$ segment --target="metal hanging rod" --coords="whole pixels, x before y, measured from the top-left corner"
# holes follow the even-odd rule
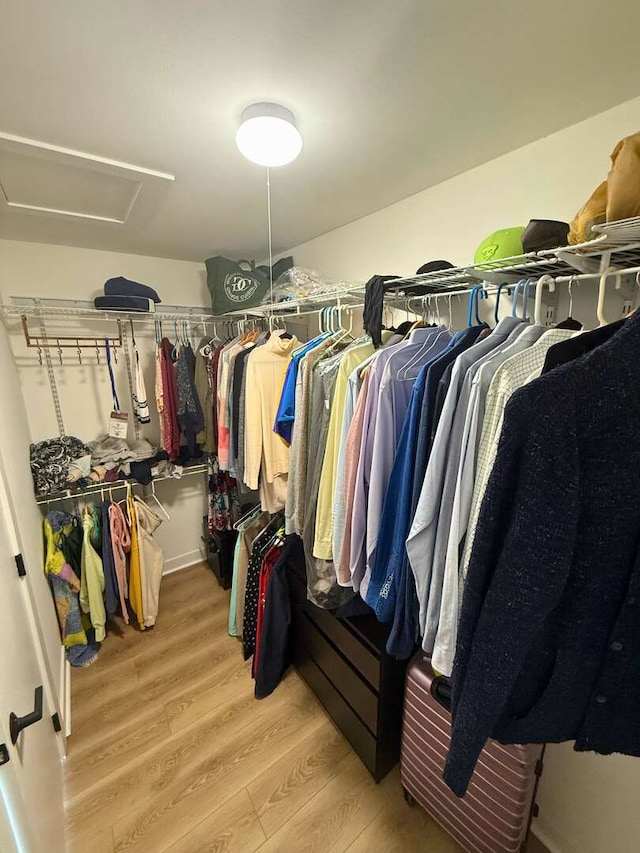
[[[138,481],[126,480],[120,480],[112,482],[99,482],[75,491],[69,490],[50,495],[35,498],[38,505],[47,505],[62,501],[77,499],[115,489],[125,489],[128,485],[131,487],[140,486],[144,489],[144,484],[140,484]],[[168,475],[153,478],[152,483],[171,480],[181,479],[186,476],[207,473],[208,467],[207,463],[185,467],[180,478],[176,478]]]

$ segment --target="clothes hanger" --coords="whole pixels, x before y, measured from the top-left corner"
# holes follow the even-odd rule
[[[521,319],[517,313],[518,301],[521,290],[525,281],[521,280],[516,283],[514,290],[512,299],[512,303],[511,316],[517,319]]]
[[[151,484],[151,493],[147,496],[146,500],[147,504],[149,502],[149,498],[153,498],[159,509],[168,521],[170,521],[171,517],[167,510],[157,497],[155,485],[156,485],[154,480],[152,480],[150,486]],[[135,499],[140,500],[139,497]]]
[[[564,329],[576,331],[581,331],[584,325],[572,317],[573,307],[573,286],[576,279],[575,275],[570,278],[568,284],[569,302],[568,317],[563,321],[556,325],[556,329]],[[577,282],[579,286],[579,280]]]
[[[403,365],[399,369],[395,378],[399,379],[406,377],[409,369],[432,350],[443,335],[448,333],[443,329],[435,330],[424,340],[416,353]]]
[[[597,317],[600,327],[608,325],[610,321],[606,319],[604,312],[606,293],[606,285],[608,276],[617,272],[614,267],[609,267],[602,275],[600,279],[597,307]],[[618,273],[616,276],[617,284],[619,284],[622,276]]]
[[[494,318],[496,326],[499,322],[499,307],[501,295],[503,289],[510,286],[508,282],[504,282],[498,286],[496,297],[496,301],[494,313]]]
[[[233,525],[233,529],[240,532],[240,528],[248,521],[251,520],[255,517],[258,517],[262,512],[262,508],[260,504],[252,508],[238,519]]]
[[[555,281],[550,275],[542,275],[535,286],[534,325],[545,325],[542,314],[542,299],[544,287],[548,286],[549,292],[555,292]]]
[[[479,314],[479,304],[480,300],[488,298],[488,294],[484,286],[480,286],[476,294],[475,301],[475,307],[474,311],[475,315],[476,323],[478,326],[483,325],[482,321]]]
[[[530,297],[529,294],[530,288],[534,286],[535,280],[530,278],[525,281],[523,289],[523,314],[522,319],[526,322],[530,322],[530,317],[528,311],[528,301]]]
[[[473,326],[473,311],[475,296],[481,286],[477,285],[471,289],[469,296],[468,304],[467,321],[467,326]]]

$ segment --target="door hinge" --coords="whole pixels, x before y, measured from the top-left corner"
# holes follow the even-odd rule
[[[61,732],[62,726],[59,715],[57,712],[52,715],[52,720],[54,731],[57,733]]]
[[[3,742],[0,746],[0,766],[4,765],[10,761],[10,756],[7,745]]]
[[[532,806],[532,815],[537,818],[539,815],[539,807],[538,805],[535,801]]]
[[[22,554],[17,554],[14,559],[16,564],[18,575],[23,578],[27,573],[26,568]]]

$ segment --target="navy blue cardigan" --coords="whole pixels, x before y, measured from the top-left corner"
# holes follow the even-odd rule
[[[444,778],[455,793],[464,794],[484,742],[490,735],[504,743],[576,741],[575,749],[640,755],[640,313],[631,317],[611,339],[580,359],[559,367],[516,392],[507,404],[498,453],[483,501],[464,592],[453,676],[453,734]]]

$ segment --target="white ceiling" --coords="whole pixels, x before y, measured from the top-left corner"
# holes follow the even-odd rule
[[[244,160],[235,148],[234,138],[240,112],[250,103],[269,99],[294,110],[305,144],[299,161],[272,173],[275,249],[289,248],[497,156],[640,94],[640,52],[637,47],[640,4],[635,0],[606,4],[599,0],[482,0],[112,0],[97,3],[91,0],[22,0],[3,4],[0,37],[0,131],[175,175],[176,181],[123,225],[26,212],[0,205],[0,236],[195,260],[217,254],[262,258],[267,254],[264,171]]]

